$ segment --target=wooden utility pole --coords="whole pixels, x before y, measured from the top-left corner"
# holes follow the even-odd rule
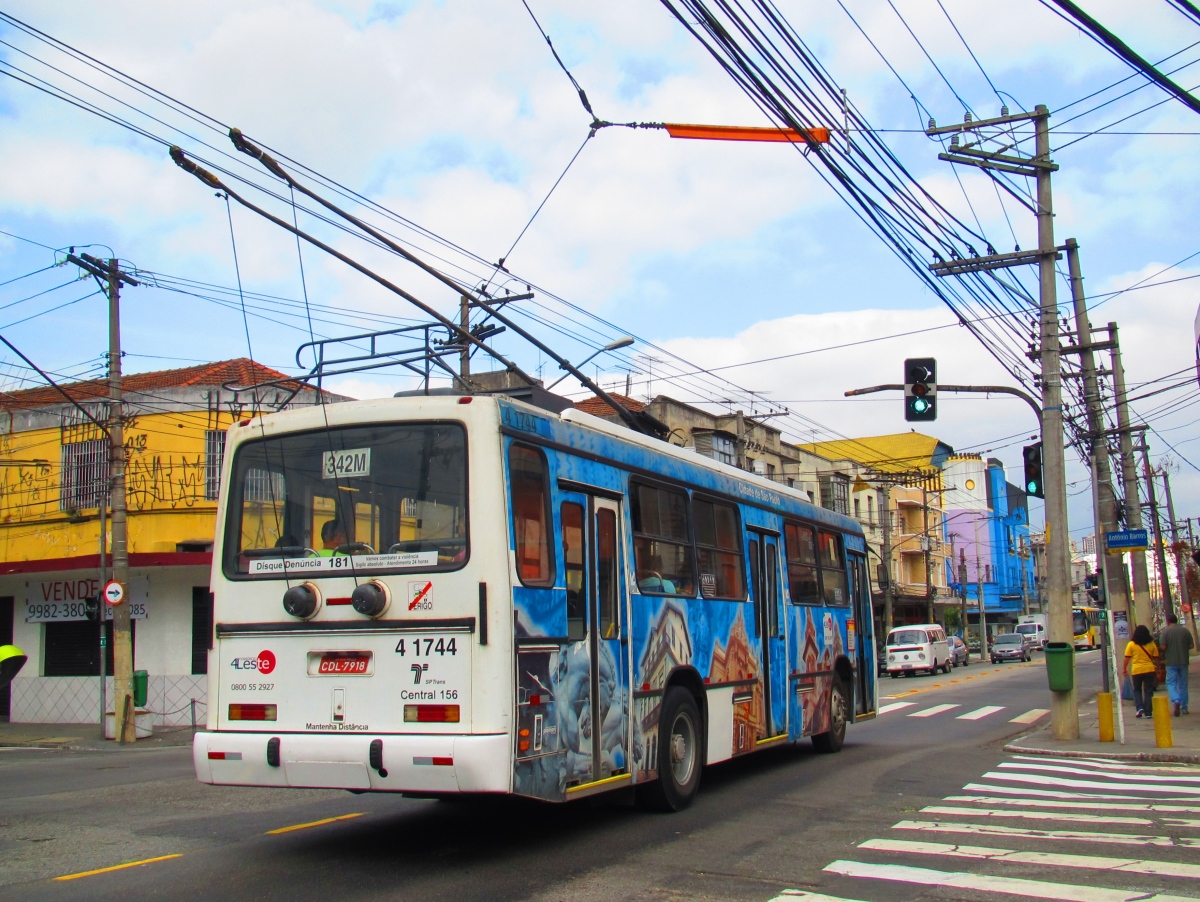
[[[125,600],[113,607],[114,714],[116,738],[123,743],[136,742],[136,721],[133,702],[133,651],[130,613],[125,468],[125,454],[123,438],[123,407],[119,291],[121,276],[117,259],[108,259],[107,264],[109,307],[109,385],[110,415],[108,430],[110,437],[110,502],[112,533],[112,579],[125,589]]]

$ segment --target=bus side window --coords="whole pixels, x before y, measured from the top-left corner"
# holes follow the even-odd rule
[[[604,639],[618,639],[620,629],[619,618],[618,578],[618,546],[615,511],[603,507],[597,513],[597,561],[598,605],[600,637]]]
[[[562,529],[563,559],[565,569],[568,641],[582,641],[586,636],[587,595],[585,561],[584,507],[574,502],[563,502],[560,509]]]
[[[818,534],[819,540],[819,551],[818,556],[820,564],[824,599],[826,604],[839,606],[847,604],[849,600],[845,562],[842,552],[841,536],[821,530]]]
[[[509,471],[513,525],[518,576],[523,584],[530,586],[552,586],[555,578],[550,540],[548,475],[545,459],[540,452],[532,448],[513,444],[509,452]]]
[[[790,597],[793,604],[821,604],[821,599],[817,574],[816,546],[813,530],[809,527],[791,523],[785,523],[785,547]]]
[[[681,490],[637,483],[631,483],[635,562],[639,589],[646,593],[695,596],[695,585],[691,540],[688,522],[687,493]]]
[[[737,509],[732,505],[697,497],[693,499],[693,519],[701,582],[701,596],[709,598],[745,599],[746,593],[743,576],[743,559]]]

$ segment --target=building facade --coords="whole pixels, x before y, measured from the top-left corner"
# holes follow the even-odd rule
[[[101,707],[101,672],[112,675],[111,619],[104,626],[88,618],[84,599],[97,595],[111,572],[111,523],[107,518],[110,466],[110,441],[102,425],[110,420],[107,381],[97,380],[62,386],[78,408],[51,387],[0,393],[0,632],[25,651],[29,661],[0,699],[0,714],[16,722],[99,723]],[[129,575],[126,596],[132,617],[134,668],[149,672],[148,718],[154,725],[180,725],[205,716],[207,656],[213,624],[208,584],[226,428],[232,423],[265,411],[315,403],[317,392],[295,384],[252,388],[257,384],[287,377],[244,358],[193,367],[125,376],[122,415],[124,434]],[[103,685],[104,698],[112,702],[112,676]]]

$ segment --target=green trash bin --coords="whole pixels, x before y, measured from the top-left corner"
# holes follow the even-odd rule
[[[148,693],[148,672],[144,670],[135,670],[133,673],[133,699],[135,708],[143,708],[146,706]]]
[[[1056,692],[1070,692],[1074,687],[1074,647],[1072,643],[1056,642],[1046,643],[1045,656],[1049,689]]]

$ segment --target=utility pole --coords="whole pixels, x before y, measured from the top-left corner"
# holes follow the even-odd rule
[[[1026,546],[1024,537],[1019,537],[1019,545],[1018,558],[1020,562],[1020,573],[1022,600],[1022,610],[1024,615],[1030,614],[1029,599],[1027,583],[1027,572],[1026,563],[1030,555],[1030,553]]]
[[[936,276],[950,276],[1036,263],[1039,272],[1040,344],[1037,354],[1041,363],[1041,423],[1045,500],[1048,607],[1048,637],[1051,642],[1073,644],[1064,442],[1055,262],[1059,251],[1054,241],[1051,175],[1059,167],[1050,160],[1049,109],[1039,104],[1033,111],[1009,115],[1006,108],[998,118],[975,121],[968,115],[964,124],[939,128],[932,121],[925,135],[951,134],[951,147],[938,158],[956,164],[999,170],[1036,179],[1037,250],[940,261],[930,267]],[[1019,121],[1032,121],[1035,129],[1035,152],[1032,159],[1009,154],[987,152],[974,145],[959,146],[958,135],[1003,126]],[[1051,733],[1056,740],[1074,740],[1080,735],[1075,689],[1065,692],[1051,692]]]
[[[890,486],[887,482],[882,486],[883,500],[883,506],[881,523],[882,529],[882,550],[883,564],[886,579],[883,583],[885,637],[893,629],[893,599],[894,595],[892,573],[892,563],[893,553],[891,537],[891,519]]]
[[[1150,464],[1147,441],[1142,434],[1139,449],[1142,455],[1148,505],[1150,509],[1154,545],[1160,580],[1160,614],[1162,618],[1173,611],[1173,602],[1168,573],[1155,488],[1153,476],[1154,472]],[[1145,625],[1150,626],[1150,621]]]
[[[1071,237],[1065,241],[1076,327],[1076,347],[1064,349],[1064,353],[1078,352],[1080,360],[1090,444],[1088,455],[1091,462],[1093,501],[1096,537],[1097,570],[1103,575],[1107,606],[1114,611],[1127,613],[1130,606],[1123,571],[1106,566],[1104,535],[1117,529],[1117,499],[1112,485],[1108,446],[1094,351],[1112,348],[1112,342],[1093,343],[1090,323],[1087,312],[1077,241]]]
[[[967,608],[967,568],[965,548],[959,550],[958,571],[958,580],[960,588],[960,615],[962,623],[963,640],[967,645],[967,662],[970,658],[969,643],[969,628]]]
[[[125,454],[123,438],[123,417],[119,290],[122,275],[116,259],[108,259],[107,264],[109,307],[109,386],[110,414],[109,423],[110,445],[110,505],[112,526],[112,578],[126,590],[126,599],[113,607],[114,713],[117,740],[123,743],[136,742],[136,720],[133,708],[132,684],[133,676],[133,653],[130,615],[126,503]]]
[[[927,485],[923,481],[922,488],[922,494],[923,532],[922,536],[923,558],[925,577],[925,591],[928,623],[934,623],[933,587],[931,574],[932,566],[932,539],[929,529],[929,510]]]
[[[1124,491],[1124,512],[1125,527],[1131,530],[1142,529],[1143,523],[1138,486],[1137,467],[1130,424],[1128,400],[1117,324],[1110,321],[1107,328],[1111,345],[1111,357],[1121,465],[1121,479]],[[1145,551],[1137,550],[1131,554],[1131,575],[1133,586],[1133,609],[1131,613],[1131,628],[1142,623],[1149,625],[1152,620],[1147,561]]]
[[[1181,539],[1178,521],[1176,521],[1168,472],[1164,468],[1162,475],[1167,505],[1168,517],[1172,534],[1172,548],[1174,552],[1180,599],[1180,611],[1184,611],[1186,606],[1185,621],[1193,635],[1193,640],[1198,644],[1194,610],[1195,601],[1191,598],[1186,579],[1185,549],[1187,545]]]
[[[465,388],[466,379],[470,374],[470,360],[471,344],[463,340],[460,355],[460,372]],[[460,298],[460,328],[466,333],[470,328],[470,298],[463,294]]]

